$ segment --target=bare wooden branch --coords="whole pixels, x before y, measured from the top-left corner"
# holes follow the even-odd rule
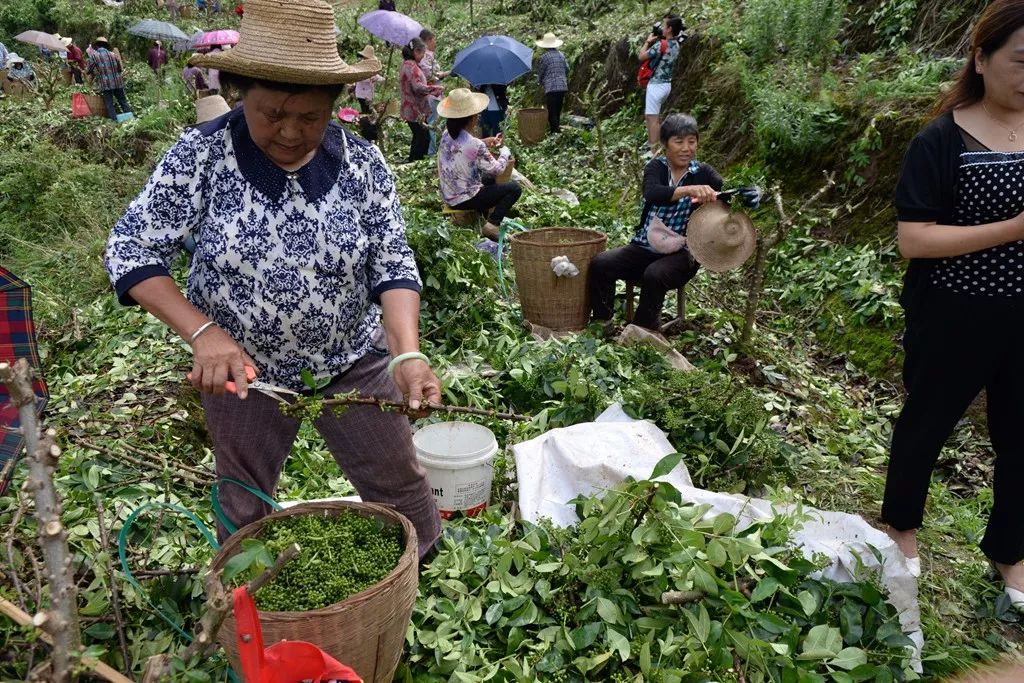
[[[407,404],[374,397],[352,396],[338,395],[333,398],[325,399],[322,404],[326,406],[343,405],[369,405],[376,406],[382,410],[391,411],[414,417],[423,417],[432,412],[442,412],[450,414],[464,414],[488,417],[502,420],[528,422],[533,419],[532,416],[467,407],[444,405],[432,405],[424,402],[419,409],[412,409]]]
[[[8,573],[22,606],[27,606],[26,598],[17,572],[14,555],[13,547],[19,524],[26,510],[26,499],[19,494],[17,495],[18,503],[10,524],[6,533],[5,545],[6,555],[8,562]],[[15,461],[12,457],[10,462]]]
[[[281,552],[272,566],[268,568],[247,585],[247,589],[250,595],[254,595],[264,586],[275,578],[288,562],[297,557],[300,552],[300,546],[296,543],[292,543]]]
[[[667,605],[675,605],[688,604],[700,601],[705,597],[704,594],[698,591],[667,591],[662,593],[661,598],[661,603]]]
[[[119,585],[114,574],[112,563],[112,556],[110,552],[109,533],[104,520],[104,509],[102,497],[96,496],[96,511],[101,540],[101,547],[106,556],[105,570],[111,593],[111,601],[115,622],[115,626],[123,659],[123,669],[131,670],[131,660],[125,633],[125,625],[121,605]]]
[[[750,271],[748,290],[744,311],[744,323],[740,338],[740,347],[747,348],[753,334],[753,328],[764,284],[764,274],[768,252],[784,240],[797,220],[831,188],[835,185],[835,171],[825,174],[825,184],[806,200],[794,214],[787,215],[783,205],[781,193],[778,187],[773,189],[773,198],[779,220],[772,235],[759,234],[756,243],[753,264]]]
[[[81,663],[101,677],[113,683],[134,683],[133,681],[103,662],[90,657],[81,657]],[[24,626],[32,626],[34,618],[15,605],[0,596],[0,613],[9,617],[18,624]],[[44,630],[40,634],[40,639],[52,646],[54,641],[51,635]]]
[[[29,473],[25,487],[33,496],[41,549],[50,591],[51,607],[46,616],[46,631],[53,637],[52,664],[51,676],[54,683],[66,683],[75,677],[74,668],[81,646],[77,607],[77,590],[73,577],[71,556],[68,549],[66,533],[61,523],[61,505],[52,476],[61,450],[54,443],[55,431],[49,430],[41,439],[36,412],[36,398],[32,385],[32,369],[23,357],[12,366],[7,363],[0,363],[0,380],[6,385],[13,404],[17,406],[29,456]]]
[[[109,449],[84,439],[78,439],[77,443],[85,448],[99,452],[116,461],[123,460],[147,470],[155,469],[168,470],[170,477],[202,487],[209,487],[216,479],[212,476],[207,478],[198,476],[189,468],[185,466],[177,466],[165,469],[162,464],[151,461],[142,460],[123,452],[115,453]]]

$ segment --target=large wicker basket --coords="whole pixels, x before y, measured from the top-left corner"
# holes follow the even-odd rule
[[[418,555],[416,531],[409,520],[389,507],[368,503],[333,501],[301,504],[272,514],[239,530],[229,538],[214,558],[211,570],[222,570],[229,558],[238,553],[243,540],[256,536],[266,521],[298,515],[335,515],[347,510],[376,518],[389,525],[401,525],[405,549],[395,569],[379,583],[341,602],[319,610],[304,612],[259,612],[264,642],[267,647],[284,639],[310,641],[341,662],[351,667],[368,683],[390,683],[399,662],[418,587]],[[225,619],[218,638],[236,671],[240,672],[236,638],[236,625],[232,614]]]
[[[555,227],[524,232],[511,237],[512,257],[523,315],[530,322],[558,331],[570,331],[584,329],[591,318],[588,292],[588,275],[591,260],[606,248],[607,235],[593,230],[563,227]],[[580,271],[575,277],[557,277],[552,269],[551,262],[554,257],[565,255]]]
[[[534,145],[544,140],[547,133],[547,113],[545,108],[541,107],[539,108],[526,108],[520,109],[517,116],[520,141],[525,145]]]

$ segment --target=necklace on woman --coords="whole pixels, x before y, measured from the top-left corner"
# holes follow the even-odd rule
[[[1004,122],[992,115],[984,101],[982,101],[981,104],[983,109],[988,117],[998,124],[1005,128],[1009,131],[1008,138],[1009,142],[1016,142],[1018,136],[1016,131],[1024,125],[1024,121],[1013,128],[1008,128]]]

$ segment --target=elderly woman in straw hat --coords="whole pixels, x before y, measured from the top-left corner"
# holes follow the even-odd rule
[[[378,149],[331,123],[333,104],[345,85],[369,78],[381,69],[377,60],[345,65],[336,51],[333,10],[324,0],[249,0],[236,49],[192,58],[196,65],[220,69],[223,80],[242,92],[241,105],[215,119],[185,131],[164,157],[144,188],[112,230],[104,260],[121,303],[142,305],[190,345],[193,356],[191,381],[200,391],[219,473],[272,494],[301,422],[283,413],[274,397],[248,390],[247,375],[296,392],[308,391],[303,376],[325,383],[325,395],[354,391],[396,401],[406,396],[411,407],[441,402],[440,383],[419,348],[418,325],[420,278],[408,244],[394,181]],[[440,519],[423,470],[416,461],[407,418],[370,407],[353,407],[339,415],[326,410],[314,422],[332,454],[364,500],[392,504],[416,525],[422,556],[440,535]],[[237,487],[224,487],[222,501],[227,517],[238,527],[266,514],[264,503]],[[192,236],[197,244],[184,297],[169,270],[183,243]]]
[[[665,155],[651,160],[646,166],[643,181],[643,204],[640,221],[632,241],[626,245],[600,254],[590,263],[589,284],[593,319],[608,322],[612,317],[616,280],[641,284],[640,300],[631,323],[654,331],[660,331],[660,315],[667,292],[685,285],[697,272],[701,264],[716,271],[738,267],[750,256],[756,243],[752,224],[729,220],[727,229],[721,221],[702,226],[700,238],[687,232],[691,217],[699,205],[715,203],[717,209],[725,207],[715,201],[723,186],[723,178],[714,168],[696,158],[699,136],[696,120],[688,114],[676,113],[666,118],[659,132]],[[755,204],[759,196],[752,199],[751,204]]]
[[[482,232],[485,237],[497,241],[500,233],[499,228],[509,210],[521,195],[522,189],[516,182],[496,183],[495,178],[504,172],[511,156],[510,150],[502,144],[502,135],[480,139],[471,134],[489,100],[486,94],[472,92],[464,87],[452,91],[438,106],[438,114],[447,119],[442,136],[438,160],[442,198],[449,207],[462,210],[491,211]],[[498,150],[497,158],[492,154],[492,150]]]
[[[548,113],[549,128],[551,133],[558,133],[560,129],[560,119],[565,96],[568,89],[568,63],[563,53],[558,49],[564,42],[553,33],[548,31],[540,40],[535,41],[536,45],[543,50],[536,63],[534,69],[538,82],[544,91],[545,101]]]

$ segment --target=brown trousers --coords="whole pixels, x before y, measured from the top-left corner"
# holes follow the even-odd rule
[[[340,467],[364,501],[390,504],[411,520],[416,529],[421,558],[433,545],[441,533],[440,518],[423,469],[416,460],[408,418],[399,414],[383,411],[371,406],[351,406],[338,416],[327,407],[314,424]],[[284,464],[300,426],[300,420],[283,414],[278,401],[258,391],[251,391],[244,401],[231,394],[220,396],[203,394],[202,401],[216,457],[216,476],[234,478],[273,496]],[[326,396],[353,391],[393,400],[402,400],[401,393],[385,370],[390,357],[371,351],[323,391]],[[239,528],[268,514],[269,506],[237,485],[225,484],[220,487],[221,504],[227,517]],[[230,534],[218,523],[218,537],[221,542]]]

